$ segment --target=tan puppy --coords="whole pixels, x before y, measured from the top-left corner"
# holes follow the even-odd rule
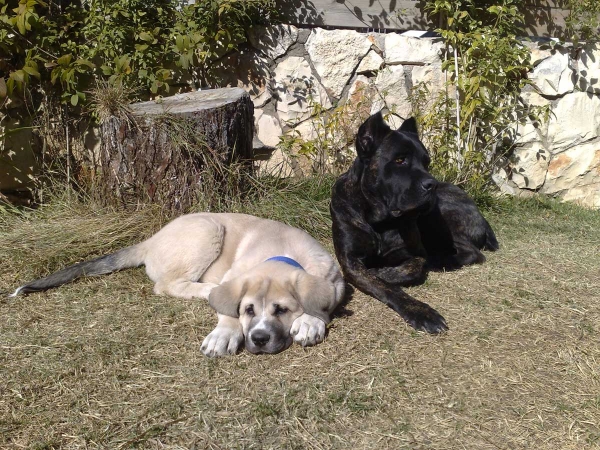
[[[49,289],[80,277],[104,274],[131,267],[145,265],[147,274],[155,284],[154,293],[186,298],[205,298],[217,312],[218,324],[202,343],[201,349],[206,356],[234,355],[244,340],[247,351],[254,353],[276,353],[288,348],[294,340],[302,345],[314,345],[323,341],[330,314],[342,299],[344,288],[343,278],[331,255],[313,238],[305,232],[281,223],[248,215],[228,213],[201,213],[182,216],[169,223],[146,241],[93,260],[79,263],[18,288],[12,296]]]

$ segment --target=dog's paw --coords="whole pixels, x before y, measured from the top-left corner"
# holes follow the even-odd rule
[[[241,330],[233,329],[226,327],[221,327],[217,326],[204,340],[201,346],[201,350],[207,357],[214,357],[230,355],[235,355],[243,341],[243,334]]]
[[[324,340],[326,327],[324,321],[316,317],[307,314],[303,314],[293,322],[290,333],[294,338],[295,342],[303,346],[311,346],[320,343]]]
[[[423,310],[409,316],[402,316],[414,329],[421,331],[425,331],[432,334],[437,334],[448,330],[448,326],[444,317],[431,307],[427,306]]]

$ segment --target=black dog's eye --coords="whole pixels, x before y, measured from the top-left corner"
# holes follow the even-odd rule
[[[255,316],[254,309],[253,305],[248,305],[245,310],[246,314],[250,315],[251,316]]]
[[[275,306],[274,315],[278,316],[286,313],[287,311],[288,313],[288,308],[284,307],[281,306],[276,304]]]
[[[400,157],[395,159],[395,163],[399,165],[405,165],[407,162],[406,158],[402,157]]]

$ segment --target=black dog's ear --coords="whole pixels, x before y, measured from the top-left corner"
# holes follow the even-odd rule
[[[359,157],[362,160],[370,158],[375,151],[379,146],[385,137],[391,130],[384,120],[380,111],[367,119],[359,128],[356,139],[356,150]]]
[[[418,134],[418,132],[416,120],[414,117],[410,117],[404,121],[398,130],[399,131],[407,132],[411,132],[417,134]]]

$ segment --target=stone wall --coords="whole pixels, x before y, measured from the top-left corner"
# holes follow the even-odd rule
[[[408,96],[412,86],[420,82],[428,82],[433,93],[445,88],[445,75],[441,70],[443,44],[440,39],[419,32],[393,33],[361,33],[351,30],[299,29],[290,25],[280,25],[258,30],[252,37],[250,46],[235,56],[238,70],[230,76],[229,83],[246,88],[251,94],[255,107],[255,121],[258,138],[265,144],[276,147],[282,135],[292,133],[306,139],[314,137],[314,109],[330,109],[341,104],[359,102],[366,91],[371,99],[369,113],[383,109],[393,112],[391,123],[397,127],[402,121],[399,117],[410,117],[411,108]],[[521,94],[526,104],[551,106],[552,113],[549,121],[541,126],[528,123],[515,129],[518,139],[515,153],[493,177],[503,191],[517,195],[541,192],[594,207],[600,207],[600,46],[592,43],[577,51],[557,45],[552,41],[527,41],[523,43],[530,47],[535,68],[529,75],[539,91],[529,88]],[[271,165],[291,164],[279,148],[271,160]]]
[[[591,43],[576,51],[570,46],[553,46],[543,42],[527,42],[531,49],[534,68],[529,77],[538,89],[528,87],[522,94],[523,103],[530,105],[550,105],[552,114],[547,122],[537,127],[530,123],[517,129],[518,144],[506,170],[499,170],[494,179],[504,191],[514,194],[526,195],[535,191],[573,201],[592,207],[600,208],[600,43]]]

